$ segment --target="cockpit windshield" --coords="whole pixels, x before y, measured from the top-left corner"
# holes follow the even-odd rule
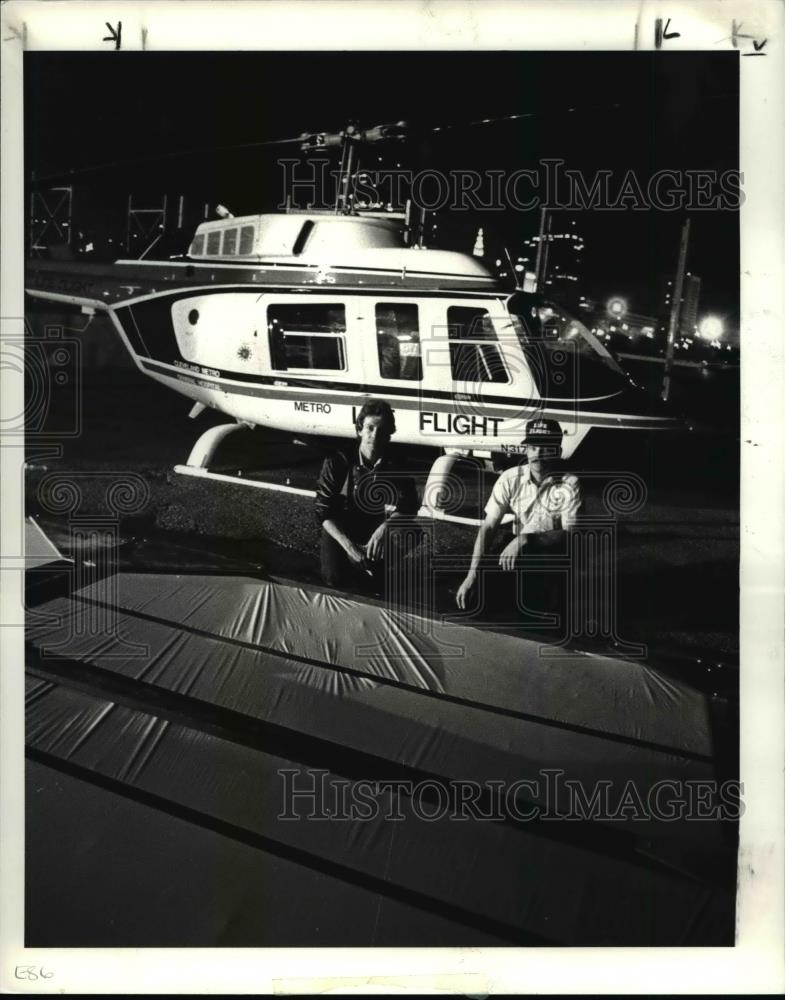
[[[537,386],[544,395],[560,398],[596,397],[618,391],[630,382],[628,377],[615,359],[583,323],[562,306],[523,292],[516,292],[506,302],[512,322],[536,379],[544,384]]]

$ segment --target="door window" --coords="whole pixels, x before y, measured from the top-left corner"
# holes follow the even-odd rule
[[[392,303],[376,303],[375,314],[379,369],[381,378],[422,381],[422,366],[419,329],[418,308],[415,304],[391,302]]]
[[[269,305],[267,312],[269,342],[272,367],[276,370],[303,369],[326,370],[345,370],[345,308],[343,304],[323,303]]]

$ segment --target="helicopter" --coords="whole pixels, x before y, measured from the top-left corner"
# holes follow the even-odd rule
[[[341,178],[335,211],[303,210],[236,217],[221,205],[218,218],[200,223],[184,256],[167,260],[121,259],[111,264],[32,259],[26,263],[25,292],[31,297],[107,315],[139,371],[192,400],[191,418],[212,407],[232,420],[206,430],[197,440],[186,463],[175,467],[178,473],[222,480],[210,467],[220,443],[241,427],[272,427],[296,436],[354,438],[356,413],[369,398],[386,398],[396,413],[396,442],[436,450],[424,494],[423,513],[439,514],[448,478],[457,459],[471,457],[488,462],[519,452],[526,422],[537,416],[557,419],[564,430],[563,456],[568,459],[596,429],[645,432],[676,430],[681,422],[635,386],[611,354],[577,317],[529,288],[511,287],[474,255],[426,247],[413,238],[410,214],[360,210],[346,196],[356,144],[405,136],[405,122],[365,132],[300,136],[303,150],[324,149],[342,143]]]

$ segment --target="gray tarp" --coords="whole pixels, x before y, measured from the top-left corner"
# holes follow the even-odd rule
[[[319,769],[320,803],[330,806],[363,779],[505,782],[540,779],[522,798],[560,809],[568,800],[546,801],[541,769],[561,769],[590,793],[598,781],[611,781],[616,798],[631,780],[644,801],[654,782],[706,780],[714,776],[709,715],[704,696],[640,663],[594,656],[550,655],[529,639],[420,618],[337,595],[248,578],[123,574],[42,606],[27,633],[32,648],[28,743],[39,762],[107,782],[112,793],[141,795],[146,804],[188,816],[195,825],[217,823],[228,838],[251,838],[258,850],[276,857],[295,852],[298,872],[328,869],[331,877],[451,922],[512,942],[637,944],[730,943],[734,895],[705,876],[706,857],[722,861],[728,851],[716,823],[633,820],[551,821],[424,820],[407,794],[379,793],[379,815],[347,821],[281,819],[285,770],[296,770],[299,789],[316,779],[304,769]],[[307,883],[303,881],[285,904],[307,914]],[[442,929],[432,943],[451,944],[450,932]],[[401,939],[382,933],[376,944]],[[404,819],[384,818],[397,807]]]

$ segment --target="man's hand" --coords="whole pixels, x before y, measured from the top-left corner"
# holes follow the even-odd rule
[[[345,550],[350,562],[358,566],[362,566],[365,562],[366,558],[365,552],[351,541],[348,538],[344,547]]]
[[[387,522],[385,521],[378,526],[370,537],[366,545],[366,550],[367,558],[371,561],[375,561],[381,559],[384,554],[384,540],[387,530]]]
[[[516,561],[520,553],[526,544],[526,536],[522,534],[513,539],[503,550],[499,558],[499,564],[501,568],[508,571],[512,571],[515,567]]]
[[[466,607],[467,600],[473,589],[476,581],[476,574],[469,572],[456,593],[456,604],[463,611]]]

